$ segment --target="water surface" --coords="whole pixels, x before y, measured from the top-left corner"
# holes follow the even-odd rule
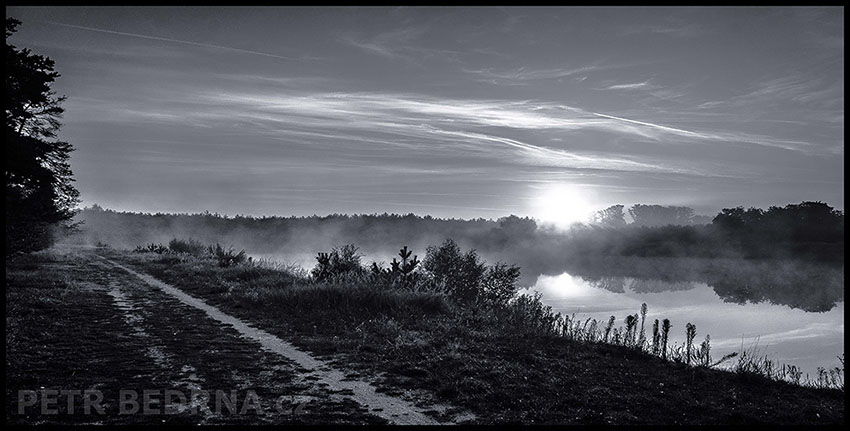
[[[693,281],[668,281],[619,276],[605,277],[585,277],[564,273],[555,276],[541,275],[534,286],[521,293],[540,292],[542,301],[558,312],[584,320],[589,317],[606,322],[611,315],[616,316],[616,326],[624,326],[623,320],[627,315],[638,313],[643,302],[648,306],[646,330],[651,335],[651,322],[655,319],[671,319],[671,341],[679,343],[684,342],[685,324],[690,322],[696,325],[697,331],[696,343],[702,341],[707,333],[711,336],[712,356],[718,358],[727,353],[745,348],[755,348],[759,353],[781,362],[798,366],[806,373],[814,377],[818,366],[829,368],[841,365],[836,356],[844,352],[844,319],[843,296],[825,311],[808,311],[803,307],[773,302],[758,294],[749,300],[738,295],[728,295],[705,282]],[[812,287],[798,286],[799,296],[817,296],[822,295]],[[818,304],[815,308],[827,308]]]

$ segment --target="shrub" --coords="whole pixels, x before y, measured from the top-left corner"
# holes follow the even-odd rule
[[[486,303],[494,305],[505,305],[514,297],[518,289],[517,282],[520,276],[520,268],[516,266],[502,263],[497,263],[487,269],[480,283],[480,290],[478,295],[478,299]]]
[[[218,266],[223,268],[236,266],[250,261],[246,254],[245,248],[237,253],[231,246],[225,249],[219,244],[217,242],[214,246],[209,246],[207,249],[207,254],[213,257],[217,260]]]
[[[387,287],[407,289],[409,290],[414,288],[420,280],[419,274],[414,272],[420,262],[415,254],[411,260],[410,257],[412,252],[407,249],[406,245],[398,252],[402,260],[393,259],[390,268],[384,268],[373,262],[371,268],[371,278],[374,283]]]
[[[183,240],[175,238],[169,242],[168,248],[171,252],[189,254],[197,257],[201,257],[207,252],[207,248],[199,241],[193,239]]]
[[[480,290],[479,286],[486,270],[485,264],[481,262],[475,250],[470,250],[465,254],[461,253],[459,246],[451,239],[447,239],[440,247],[431,246],[427,248],[426,256],[422,263],[423,268],[429,273],[437,285],[442,287],[451,297],[463,303],[467,303],[475,300]]]
[[[358,248],[352,244],[348,244],[341,247],[334,247],[330,253],[324,253],[320,252],[316,258],[318,262],[317,266],[311,271],[311,275],[315,281],[323,282],[333,278],[335,279],[341,276],[361,276],[365,272],[361,265],[360,260],[362,256],[357,253]]]
[[[138,245],[134,250],[135,253],[150,253],[163,254],[168,252],[168,248],[161,244],[150,243],[144,246]]]

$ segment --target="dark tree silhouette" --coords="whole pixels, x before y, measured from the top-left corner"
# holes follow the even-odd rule
[[[615,228],[620,228],[626,226],[626,222],[623,210],[625,205],[617,204],[596,212],[593,216],[593,223],[604,227]]]
[[[6,18],[6,71],[5,92],[6,126],[5,136],[6,226],[5,256],[21,251],[26,252],[46,248],[51,242],[51,230],[56,227],[69,228],[73,226],[70,222],[79,194],[72,184],[72,174],[68,160],[73,148],[71,144],[55,139],[61,124],[59,120],[64,110],[60,105],[66,98],[55,95],[50,86],[59,75],[54,69],[54,62],[49,58],[34,54],[28,48],[19,49],[7,42],[21,22],[12,18]]]
[[[428,246],[426,256],[422,263],[423,268],[433,275],[438,284],[442,285],[446,292],[462,302],[468,302],[476,299],[479,293],[479,286],[485,275],[487,268],[473,249],[463,254],[459,246],[451,239],[446,239],[440,247]]]
[[[654,226],[677,225],[691,225],[694,212],[690,207],[675,206],[647,205],[637,204],[628,210],[630,215],[633,219],[633,224],[637,226]]]
[[[751,257],[776,256],[782,254],[788,256],[812,258],[819,260],[843,260],[844,234],[844,213],[822,202],[805,201],[798,204],[790,204],[783,207],[772,206],[766,210],[755,208],[745,209],[741,207],[723,209],[713,220],[713,224],[725,238],[727,243],[736,245],[746,252],[744,256]]]

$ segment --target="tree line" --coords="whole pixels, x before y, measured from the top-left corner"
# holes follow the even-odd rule
[[[464,247],[474,248],[493,259],[519,263],[522,267],[563,268],[564,263],[593,256],[768,258],[799,259],[841,263],[844,253],[844,213],[822,202],[804,202],[765,209],[724,208],[708,224],[668,225],[656,226],[647,223],[611,224],[597,223],[576,225],[566,232],[541,228],[533,218],[512,215],[497,219],[442,219],[411,214],[336,215],[301,217],[224,217],[211,214],[150,214],[118,212],[97,207],[83,209],[79,214],[89,241],[129,247],[148,242],[166,241],[173,237],[193,237],[208,242],[225,242],[260,253],[298,252],[311,254],[319,250],[353,242],[371,255],[393,244],[404,243],[418,250],[451,238]]]

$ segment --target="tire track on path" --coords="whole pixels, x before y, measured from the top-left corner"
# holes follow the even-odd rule
[[[326,362],[318,359],[272,334],[252,326],[237,318],[227,314],[203,301],[188,294],[147,274],[138,272],[102,256],[97,256],[102,260],[135,276],[150,285],[174,297],[185,304],[203,311],[212,319],[232,327],[243,336],[259,343],[264,349],[276,353],[308,370],[317,378],[316,383],[334,391],[344,391],[350,398],[367,408],[370,413],[387,420],[392,424],[407,425],[437,425],[442,424],[424,413],[424,410],[410,402],[400,398],[378,393],[375,386],[367,382],[348,379],[343,371],[334,368]]]

